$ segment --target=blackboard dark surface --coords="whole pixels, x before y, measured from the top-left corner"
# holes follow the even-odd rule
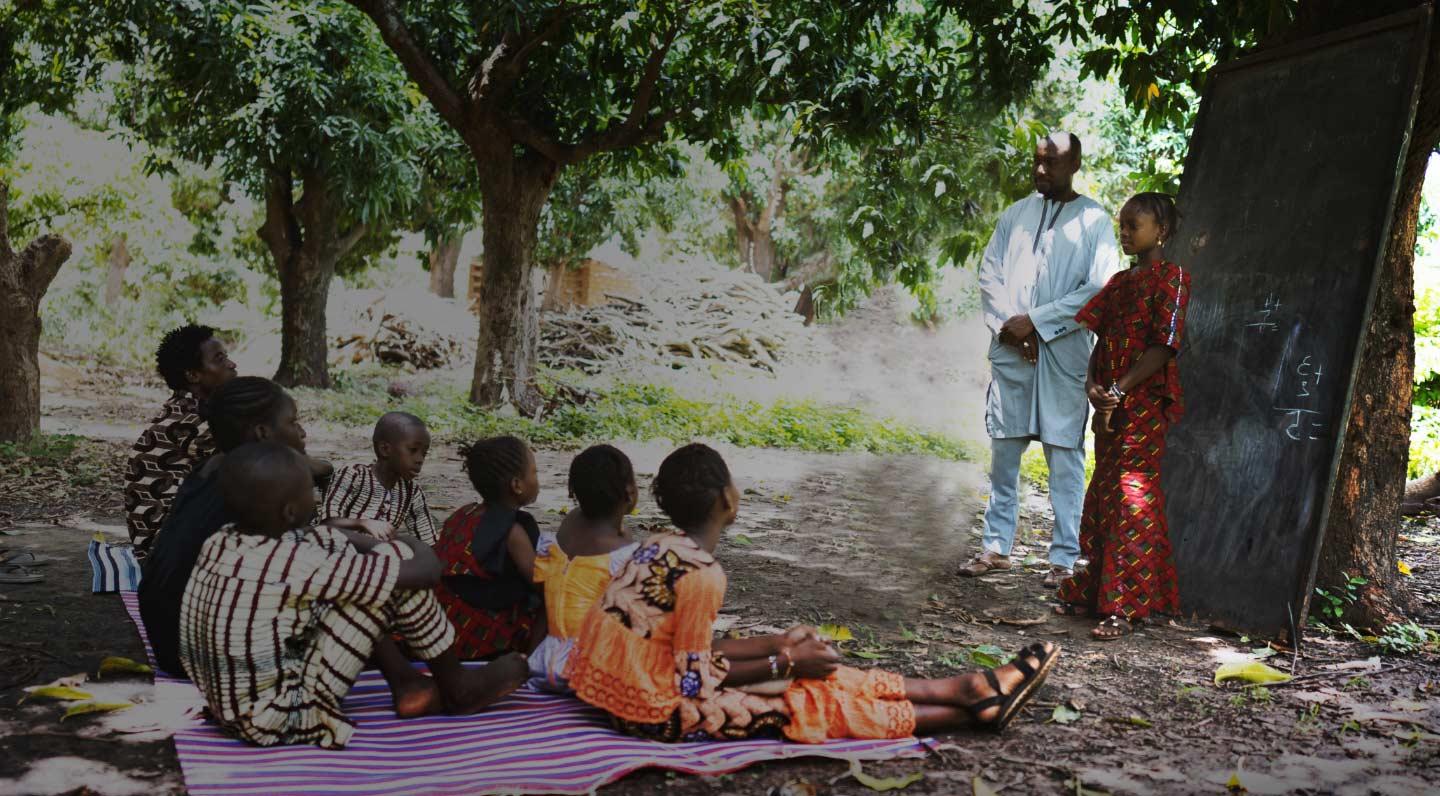
[[[1301,623],[1348,405],[1351,374],[1395,194],[1398,168],[1413,119],[1419,63],[1427,41],[1427,10],[1221,66],[1211,74],[1192,138],[1179,199],[1182,221],[1169,256],[1192,273],[1192,294],[1180,363],[1188,413],[1170,432],[1164,475],[1170,530],[1185,611],[1233,629],[1288,636],[1292,614]]]

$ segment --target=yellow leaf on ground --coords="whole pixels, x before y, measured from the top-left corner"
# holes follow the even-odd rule
[[[996,792],[979,776],[974,776],[972,782],[973,796],[997,796]]]
[[[1229,791],[1243,793],[1248,792],[1248,789],[1241,783],[1237,770],[1230,778],[1227,782],[1226,786]]]
[[[822,624],[818,629],[822,639],[828,641],[840,642],[853,640],[854,636],[848,627],[834,624]]]
[[[80,700],[93,698],[91,693],[69,686],[45,685],[25,689],[28,697],[47,698],[61,700]]]
[[[860,760],[852,759],[850,763],[850,775],[859,782],[872,790],[880,792],[903,789],[923,779],[923,772],[916,772],[901,777],[879,778],[864,773]]]
[[[140,663],[128,658],[115,656],[103,659],[96,677],[102,677],[107,674],[124,673],[150,673],[154,670],[149,665]]]
[[[1228,680],[1242,680],[1250,683],[1261,684],[1289,681],[1291,676],[1258,661],[1240,661],[1223,664],[1217,668],[1214,679],[1216,685]]]
[[[106,712],[125,709],[135,706],[129,702],[115,702],[111,703],[88,701],[74,704],[64,714],[62,721],[72,716],[98,712]]]
[[[1400,574],[1404,576],[1412,576],[1412,571],[1410,566],[1402,560],[1398,560],[1397,563],[1397,568]]]

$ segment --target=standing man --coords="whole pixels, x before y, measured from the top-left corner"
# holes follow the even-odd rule
[[[1033,180],[1037,192],[1004,210],[982,259],[979,276],[985,322],[992,334],[989,347],[992,378],[987,397],[986,426],[992,440],[991,493],[985,520],[982,552],[960,569],[961,575],[976,576],[1012,567],[1009,556],[1016,532],[1020,459],[1032,439],[1041,441],[1049,470],[1050,498],[1055,517],[1046,586],[1053,586],[1072,574],[1079,553],[1078,532],[1084,493],[1084,431],[1089,409],[1084,384],[1095,336],[1075,321],[1075,315],[1100,289],[1119,265],[1111,218],[1098,203],[1073,191],[1072,181],[1081,164],[1081,142],[1071,133],[1053,133],[1039,141],[1034,155]]]

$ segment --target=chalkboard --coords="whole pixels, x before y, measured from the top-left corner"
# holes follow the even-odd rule
[[[1193,284],[1180,363],[1187,412],[1171,432],[1163,472],[1183,609],[1223,627],[1288,638],[1293,622],[1303,623],[1346,421],[1358,345],[1373,299],[1373,275],[1383,254],[1400,168],[1418,100],[1417,83],[1428,38],[1428,7],[1222,65],[1210,73],[1190,144],[1178,201],[1182,219],[1168,255],[1191,273]]]

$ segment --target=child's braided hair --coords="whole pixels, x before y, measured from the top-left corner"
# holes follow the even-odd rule
[[[708,518],[713,507],[731,480],[728,468],[719,453],[704,444],[693,443],[678,449],[667,456],[661,464],[653,481],[652,490],[659,506],[677,528],[683,531],[700,525]]]
[[[1128,200],[1126,204],[1133,204],[1137,211],[1151,215],[1164,230],[1163,235],[1168,238],[1174,235],[1180,216],[1173,196],[1165,193],[1155,192],[1143,192],[1135,195]]]
[[[571,496],[576,500],[583,515],[591,519],[602,519],[609,516],[624,505],[628,497],[628,488],[634,481],[633,465],[625,454],[613,446],[602,444],[585,449],[573,459],[569,469],[568,486]]]
[[[158,373],[172,390],[183,391],[188,389],[189,381],[186,375],[186,370],[199,370],[203,368],[201,346],[215,335],[211,327],[190,323],[167,332],[157,348],[155,358]]]
[[[506,498],[509,485],[512,480],[523,477],[529,449],[524,441],[514,436],[498,436],[479,440],[460,447],[459,452],[463,460],[463,466],[478,494],[487,502],[495,502]]]
[[[200,414],[208,423],[212,435],[218,448],[227,452],[247,442],[250,429],[259,424],[272,423],[291,399],[284,389],[271,380],[253,376],[240,376],[231,379],[215,391],[201,407]]]

